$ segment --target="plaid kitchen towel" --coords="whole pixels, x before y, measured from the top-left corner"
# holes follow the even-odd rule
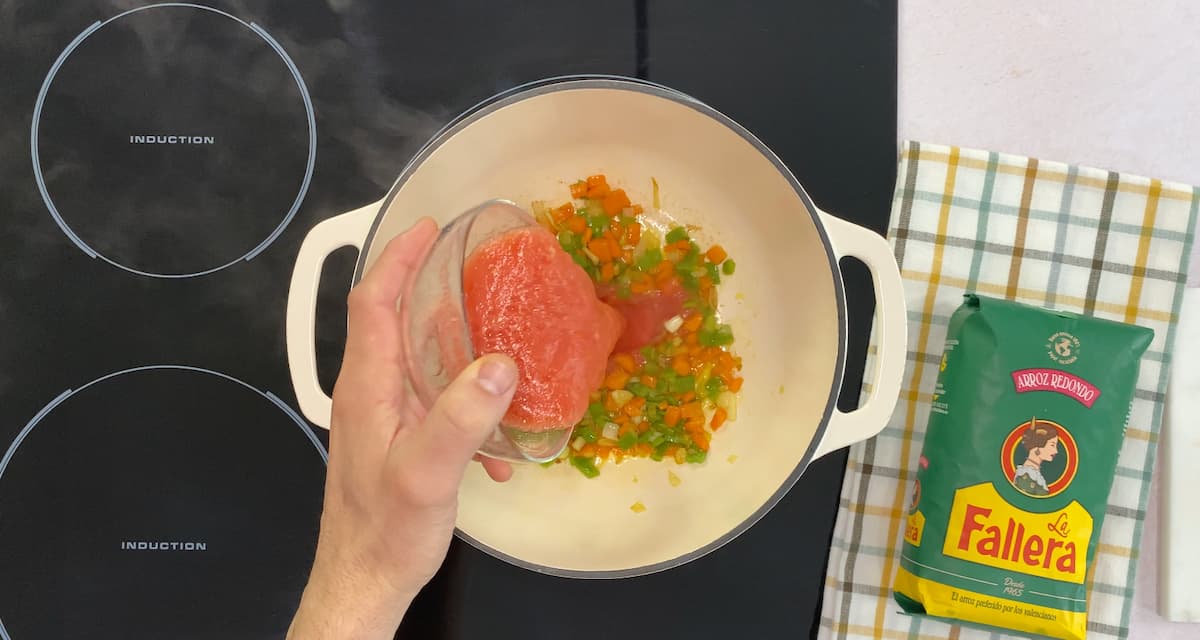
[[[909,353],[900,400],[890,422],[878,437],[851,447],[826,577],[819,638],[886,639],[1000,638],[1009,636],[902,614],[890,591],[897,567],[904,509],[915,475],[948,321],[966,291],[1147,326],[1156,334],[1144,358],[1090,579],[1088,638],[1127,638],[1133,587],[1170,360],[1200,198],[1200,188],[999,153],[908,142],[902,148],[889,234],[901,270],[908,307]]]

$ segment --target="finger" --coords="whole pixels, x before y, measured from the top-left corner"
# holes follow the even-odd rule
[[[475,456],[493,481],[498,482],[506,482],[513,476],[513,470],[511,464],[505,461],[482,456]]]
[[[372,346],[367,339],[372,338],[380,328],[392,329],[389,334],[399,335],[396,319],[396,304],[413,274],[417,271],[437,233],[437,226],[430,218],[422,218],[409,230],[389,241],[375,263],[350,293],[348,306],[347,353],[353,348]]]
[[[492,433],[507,410],[517,384],[517,367],[511,359],[502,355],[490,355],[476,361],[466,368],[447,388],[435,402],[424,423],[402,443],[398,454],[403,456],[405,465],[415,465],[431,493],[438,495],[452,495],[456,492],[466,466],[482,444]]]
[[[351,293],[348,299],[347,343],[342,367],[335,389],[335,413],[346,422],[361,424],[379,422],[381,413],[389,414],[398,411],[403,395],[403,358],[402,335],[395,304],[407,282],[418,268],[436,233],[436,226],[430,219],[422,219],[411,229],[390,241],[373,266]]]

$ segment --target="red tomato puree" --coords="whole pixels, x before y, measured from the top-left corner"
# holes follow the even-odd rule
[[[602,293],[602,299],[613,307],[626,321],[624,329],[615,347],[616,351],[633,352],[660,339],[665,332],[665,322],[682,313],[687,294],[678,282],[672,281],[660,291],[652,291],[634,295],[627,299],[620,299],[614,294]]]
[[[573,427],[586,413],[590,394],[600,386],[605,375],[607,360],[622,331],[623,319],[613,308],[598,300],[592,280],[569,256],[550,232],[539,227],[514,230],[484,242],[465,261],[463,277],[464,297],[473,346],[477,354],[503,353],[513,358],[519,369],[518,385],[504,423],[530,432]]]

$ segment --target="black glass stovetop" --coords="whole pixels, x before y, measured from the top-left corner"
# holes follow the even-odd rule
[[[0,640],[63,638],[282,638],[303,586],[316,538],[326,458],[326,434],[298,416],[287,370],[283,334],[287,284],[300,240],[317,221],[380,198],[414,150],[455,114],[498,91],[543,77],[586,72],[639,76],[680,89],[720,109],[755,132],[789,165],[821,207],[882,231],[888,217],[895,167],[896,5],[888,1],[717,3],[658,0],[592,4],[557,1],[416,3],[334,0],[233,1],[156,4],[116,0],[0,1],[0,433]],[[708,557],[659,575],[616,581],[577,581],[533,575],[456,542],[442,571],[411,607],[400,638],[531,638],[807,637],[813,630],[844,461],[836,454],[814,463],[784,501],[750,531]],[[355,256],[346,249],[327,262],[319,301],[318,362],[327,389],[336,376],[344,337],[344,299]],[[872,300],[864,268],[846,266],[852,326],[844,409],[855,404]],[[535,604],[538,613],[517,630],[508,620]]]

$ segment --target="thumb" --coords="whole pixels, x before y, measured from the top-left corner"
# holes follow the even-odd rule
[[[508,409],[517,385],[518,371],[515,363],[506,355],[494,354],[478,359],[464,370],[440,395],[410,444],[415,459],[421,461],[426,482],[436,484],[439,489],[456,491],[466,466],[483,443],[493,432]]]

